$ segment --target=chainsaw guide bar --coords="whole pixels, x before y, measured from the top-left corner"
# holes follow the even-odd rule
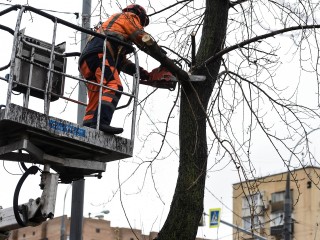
[[[142,84],[147,85],[157,88],[161,88],[166,89],[173,91],[175,88],[178,81],[178,79],[169,71],[165,68],[161,66],[160,67],[153,69],[150,73],[149,79],[144,80],[140,80],[141,85]],[[191,82],[201,82],[206,80],[206,76],[198,75],[189,75],[189,78]]]

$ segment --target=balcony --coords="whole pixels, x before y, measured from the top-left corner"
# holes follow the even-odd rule
[[[270,235],[275,236],[279,236],[283,235],[284,231],[284,225],[276,225],[278,226],[274,226],[270,228]],[[291,224],[292,234],[294,233],[294,225],[293,223]]]

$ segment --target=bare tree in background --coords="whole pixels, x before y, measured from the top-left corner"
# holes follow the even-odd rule
[[[320,10],[318,1],[275,1],[267,0],[249,1],[207,0],[202,2],[196,1],[178,1],[174,3],[165,3],[166,7],[152,15],[161,16],[171,31],[162,33],[162,39],[172,40],[170,48],[177,49],[179,55],[190,60],[190,41],[188,33],[195,32],[201,37],[196,56],[196,63],[190,70],[191,74],[205,75],[207,79],[202,83],[190,83],[182,73],[175,72],[181,84],[179,137],[180,141],[180,157],[178,178],[169,214],[159,234],[159,240],[184,239],[195,239],[199,222],[204,211],[203,206],[207,169],[220,161],[232,161],[241,181],[255,177],[254,159],[251,158],[251,152],[257,138],[254,132],[260,132],[289,170],[288,154],[295,154],[293,147],[300,138],[305,136],[307,142],[307,132],[314,127],[319,118],[319,47],[318,43],[319,27],[316,17]],[[287,79],[276,78],[277,70],[284,58],[289,56],[298,60],[299,75],[291,75],[289,70]],[[313,86],[309,102],[299,93],[306,80]],[[207,160],[210,153],[216,154],[217,158],[214,163]],[[304,72],[308,73],[308,78],[304,78]]]

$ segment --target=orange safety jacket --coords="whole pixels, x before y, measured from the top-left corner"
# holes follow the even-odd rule
[[[135,43],[138,47],[142,46],[142,37],[145,33],[143,27],[140,23],[140,19],[136,14],[129,12],[122,13],[113,14],[109,19],[105,21],[97,31],[98,32],[107,36],[109,35],[127,43]],[[130,60],[126,59],[125,55],[131,52],[123,46],[120,52],[118,51],[121,44],[109,41],[109,50],[114,53],[114,57],[120,58],[121,66],[114,66],[119,70],[131,75],[135,72],[135,67]],[[90,38],[79,59],[80,67],[84,59],[88,56],[92,54],[103,53],[103,44],[104,40],[98,37]]]
[[[140,23],[140,19],[136,14],[129,12],[124,12],[124,13],[112,15],[108,20],[103,23],[101,27],[107,36],[108,32],[114,33],[119,35],[123,37],[125,42],[126,41],[131,41],[135,43],[135,44],[139,46],[143,43],[141,41],[143,34],[145,34],[143,27]],[[101,31],[101,28],[100,30],[97,31]]]

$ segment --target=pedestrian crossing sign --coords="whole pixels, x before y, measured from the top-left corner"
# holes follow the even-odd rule
[[[209,227],[212,228],[218,228],[220,223],[220,218],[221,208],[213,208],[209,210]]]

